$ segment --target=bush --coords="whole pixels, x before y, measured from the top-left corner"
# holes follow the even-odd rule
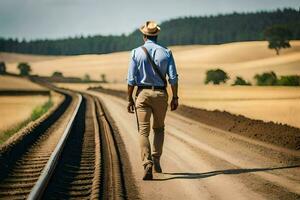
[[[219,84],[223,82],[224,83],[229,79],[229,75],[228,77],[227,73],[220,69],[216,69],[214,70],[208,70],[206,73],[206,77],[205,84],[207,84],[211,82],[216,85],[217,84]]]
[[[300,76],[298,75],[291,75],[289,76],[281,76],[280,79],[277,80],[277,85],[286,86],[300,86]]]
[[[90,76],[89,74],[85,74],[83,80],[85,82],[90,82],[91,81]]]
[[[19,63],[18,66],[19,72],[20,70],[20,75],[24,76],[28,76],[30,74],[31,70],[31,68],[29,64],[27,63]]]
[[[263,86],[267,86],[276,85],[277,83],[277,78],[276,74],[272,71],[270,72],[266,72],[262,74],[257,74],[253,77],[256,79],[256,85]]]
[[[106,78],[106,74],[102,74],[100,75],[101,79],[101,82],[106,83],[108,82]]]
[[[63,77],[63,73],[58,71],[54,71],[56,72],[53,72],[52,77]]]
[[[4,62],[0,62],[0,74],[5,74],[6,72],[6,66]]]
[[[241,77],[239,76],[237,76],[233,84],[232,83],[233,86],[240,85],[252,85],[250,84],[252,83],[248,82]]]
[[[298,75],[280,76],[280,78],[277,78],[276,74],[273,72],[266,72],[260,75],[260,74],[255,75],[254,79],[255,78],[257,82],[256,84],[262,86],[278,85],[281,86],[300,86],[300,76]]]

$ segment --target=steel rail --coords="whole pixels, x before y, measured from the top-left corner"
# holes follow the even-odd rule
[[[60,157],[69,135],[72,127],[74,123],[75,118],[82,103],[82,95],[78,94],[78,102],[70,120],[66,127],[66,128],[54,151],[52,153],[38,180],[32,189],[28,197],[27,198],[28,200],[32,200],[41,199],[45,189],[46,189],[48,183],[52,176],[56,166]]]

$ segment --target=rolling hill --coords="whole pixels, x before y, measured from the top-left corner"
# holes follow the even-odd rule
[[[192,106],[212,110],[216,109],[228,111],[232,113],[245,115],[251,118],[286,123],[300,128],[300,121],[298,115],[300,109],[299,100],[299,87],[247,87],[203,86],[206,69],[220,68],[228,72],[232,80],[236,75],[240,75],[249,80],[257,73],[274,70],[278,75],[300,74],[300,41],[291,41],[292,48],[283,50],[278,57],[274,51],[267,49],[267,42],[261,41],[253,42],[240,42],[217,45],[201,45],[171,46],[176,62],[178,70],[180,82],[180,102]],[[29,62],[33,69],[33,74],[46,75],[50,75],[55,71],[61,71],[66,76],[75,76],[82,77],[87,73],[94,79],[100,79],[100,74],[106,74],[108,81],[113,83],[106,86],[116,89],[126,90],[126,78],[130,52],[127,51],[108,54],[98,55],[87,55],[56,57],[0,53],[0,58],[7,62],[7,67],[10,72],[18,72],[16,67],[19,62],[24,61]],[[78,84],[73,84],[71,89],[82,89],[88,87]]]
[[[280,75],[300,74],[300,41],[291,41],[292,48],[283,50],[279,56],[276,56],[274,51],[267,49],[267,42],[261,41],[255,41],[253,42],[240,42],[217,45],[200,45],[174,46],[170,47],[173,51],[179,73],[180,82],[184,84],[202,85],[205,75],[206,69],[216,68],[220,68],[228,72],[231,77],[239,75],[251,80],[256,73],[273,70]],[[18,54],[0,53],[0,60],[7,61],[8,71],[17,73],[18,71],[16,67],[18,63],[22,61],[29,62],[32,67],[34,74],[45,75],[50,75],[55,71],[60,71],[66,76],[73,76],[82,77],[87,73],[94,79],[100,79],[100,74],[106,74],[107,78],[110,82],[125,82],[130,52],[118,52],[109,54],[97,55],[62,56],[39,56]]]

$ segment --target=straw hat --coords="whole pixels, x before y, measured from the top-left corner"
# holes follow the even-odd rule
[[[145,35],[151,36],[155,36],[159,34],[160,30],[160,27],[155,23],[157,22],[151,21],[147,21],[139,30]]]

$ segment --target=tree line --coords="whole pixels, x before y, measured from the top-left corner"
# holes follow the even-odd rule
[[[252,13],[242,13],[222,14],[213,16],[189,17],[178,18],[163,22],[161,25],[162,30],[159,39],[162,45],[168,46],[173,45],[204,44],[218,44],[232,42],[262,40],[266,39],[264,31],[273,26],[283,26],[291,32],[290,39],[300,39],[300,9],[281,9],[274,11],[264,11]],[[91,54],[99,54],[108,53],[116,51],[120,51],[129,50],[143,43],[139,30],[135,30],[130,35],[104,36],[100,35],[83,37],[73,37],[62,39],[48,40],[50,39],[42,39],[29,41],[23,40],[0,38],[0,51],[34,54],[55,55],[68,55]]]
[[[259,86],[300,86],[300,75],[287,75],[278,77],[275,72],[271,71],[270,72],[266,72],[259,74],[254,75],[255,84]],[[218,84],[226,83],[230,78],[228,74],[224,71],[220,69],[210,69],[212,70],[207,70],[206,75],[206,77],[204,83],[207,84],[211,83],[215,85],[220,85]],[[244,79],[240,76],[236,76],[233,83],[232,82],[232,86],[241,85],[248,86],[252,85],[251,82]]]

